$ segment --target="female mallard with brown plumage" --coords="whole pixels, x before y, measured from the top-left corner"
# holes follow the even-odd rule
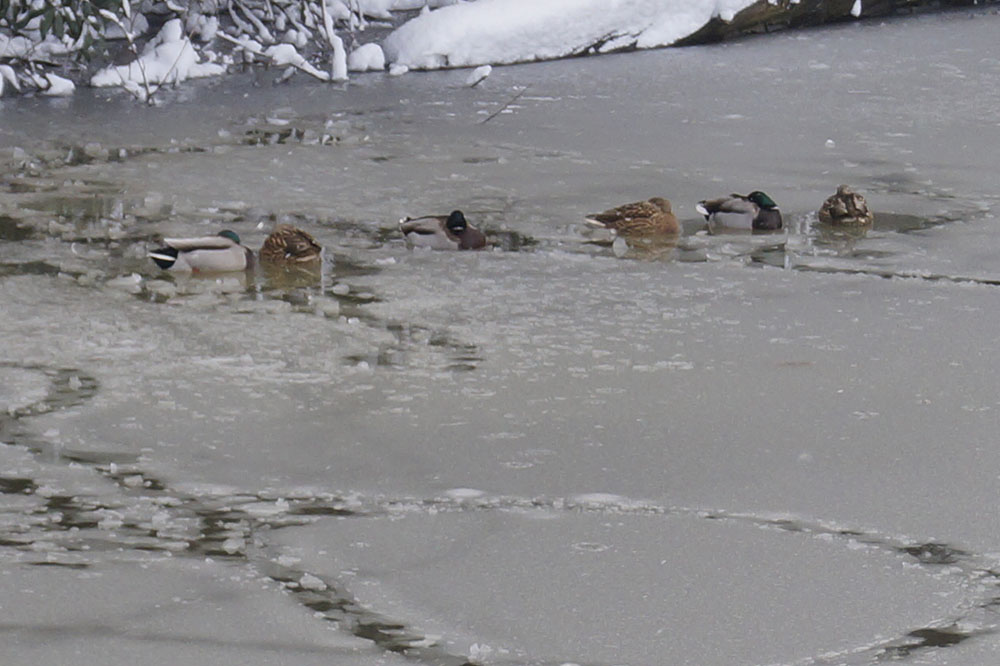
[[[647,200],[625,204],[596,214],[588,215],[586,221],[589,225],[610,230],[619,235],[627,236],[650,235],[676,235],[680,233],[680,226],[668,200],[661,197],[654,197]]]
[[[320,261],[322,256],[322,247],[309,233],[290,225],[282,224],[277,226],[267,238],[261,248],[259,255],[262,263],[273,264],[299,265],[316,263]]]
[[[147,254],[161,269],[177,272],[234,272],[247,270],[254,267],[254,254],[250,249],[242,245],[239,236],[231,230],[224,230],[214,236],[191,238],[165,238],[163,247],[151,251]]]
[[[873,215],[869,209],[863,196],[855,192],[847,185],[840,185],[835,194],[827,198],[819,210],[818,217],[820,222],[833,225],[854,226],[870,225],[873,221]]]

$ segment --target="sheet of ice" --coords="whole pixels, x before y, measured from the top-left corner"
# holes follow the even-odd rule
[[[475,657],[478,663],[731,664],[805,663],[820,650],[826,658],[849,657],[851,650],[946,615],[963,596],[960,583],[912,566],[912,558],[842,539],[770,529],[737,521],[708,521],[685,516],[535,511],[520,512],[415,514],[392,520],[327,520],[309,527],[281,531],[276,540],[301,568],[347,584],[361,602],[407,624],[410,631],[438,637],[451,654]],[[331,550],[334,541],[350,545]]]
[[[12,414],[26,408],[44,398],[47,392],[49,382],[40,370],[0,365],[0,414]]]
[[[402,622],[396,633],[489,663],[567,658],[574,643],[610,652],[595,633],[633,614],[636,626],[618,626],[632,655],[656,649],[656,613],[689,630],[687,649],[704,639],[698,664],[730,664],[729,647],[788,662],[871,664],[905,654],[891,646],[928,640],[911,658],[933,664],[981,666],[996,649],[993,575],[998,559],[995,326],[987,314],[997,309],[995,156],[999,63],[983,56],[995,43],[1000,16],[962,13],[883,24],[860,24],[674,52],[650,52],[496,69],[483,85],[467,89],[465,71],[362,83],[345,91],[299,85],[254,88],[235,120],[232,100],[248,91],[225,83],[198,88],[196,104],[136,115],[134,105],[102,104],[86,130],[87,90],[67,109],[38,98],[5,110],[10,126],[69,143],[122,157],[67,168],[2,193],[5,214],[32,217],[31,236],[0,216],[0,331],[26,393],[14,405],[39,395],[37,364],[63,397],[93,386],[93,396],[1,426],[21,443],[1,451],[0,534],[11,580],[41,571],[104,572],[102,591],[134,576],[127,559],[225,560],[236,577],[218,622],[265,623],[239,613],[241,598],[256,609],[256,583],[239,572],[285,566],[263,615],[311,629],[335,626],[323,609],[353,607],[360,618]],[[335,256],[319,286],[235,278],[169,282],[145,260],[145,247],[161,235],[199,235],[231,223],[258,248],[272,221],[290,210]],[[672,197],[689,228],[681,246],[643,259],[588,242],[580,230],[583,213],[659,193]],[[763,187],[780,202],[792,226],[779,235],[713,237],[694,233],[692,203],[707,195]],[[459,206],[502,247],[483,253],[409,252],[393,230],[396,218]],[[856,185],[879,213],[915,218],[917,225],[828,239],[808,217],[841,181]],[[53,611],[57,625],[83,622],[48,592],[28,610]],[[572,585],[582,573],[623,616],[612,616]],[[879,270],[977,276],[979,283],[924,278],[884,279]],[[201,638],[190,626],[167,622],[165,644]],[[40,648],[20,633],[7,663]],[[531,87],[506,113],[480,124],[527,83]],[[122,631],[137,614],[126,599],[112,627]],[[718,81],[738,81],[729,99],[718,100]],[[928,43],[940,76],[927,80]],[[532,624],[519,607],[555,618]],[[178,584],[154,566],[156,587]],[[788,100],[817,99],[809,114]],[[858,269],[859,274],[820,273],[819,268]],[[26,141],[12,130],[0,144]],[[827,596],[840,614],[822,614]],[[177,578],[204,582],[189,569]],[[322,144],[323,131],[344,139]]]
[[[13,566],[9,563],[0,564],[0,592],[5,620],[4,639],[0,644],[0,658],[5,664],[70,663],[84,655],[97,656],[108,666],[122,666],[139,663],[161,666],[180,663],[262,665],[281,663],[312,665],[377,666],[407,663],[372,647],[368,642],[346,636],[319,623],[304,622],[307,613],[294,607],[273,582],[262,581],[253,571],[216,563],[166,559],[152,562],[137,561],[117,566],[113,571],[55,566]]]
[[[508,63],[559,58],[592,50],[600,52],[630,47],[647,48],[668,45],[694,32],[716,15],[728,20],[738,11],[752,4],[754,0],[623,0],[611,3],[601,0],[549,0],[543,3],[532,0],[480,0],[446,7],[415,17],[388,36],[383,45],[388,61],[415,69],[430,69]]]

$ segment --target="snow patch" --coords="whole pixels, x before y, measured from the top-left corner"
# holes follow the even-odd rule
[[[357,72],[372,71],[382,71],[385,67],[385,57],[382,48],[377,44],[373,43],[369,43],[361,46],[351,52],[347,59],[347,67],[349,71]]]
[[[466,85],[473,87],[477,85],[488,77],[492,71],[492,67],[489,65],[485,65],[475,68],[472,73],[466,79]]]
[[[383,44],[388,62],[414,69],[429,69],[511,63],[564,57],[589,51],[602,52],[629,47],[649,48],[669,45],[699,29],[715,16],[728,20],[755,0],[622,0],[612,3],[600,0],[479,0],[474,3],[457,4],[417,16],[390,34]]]
[[[225,69],[223,65],[212,63],[202,63],[191,42],[184,36],[180,19],[173,19],[165,24],[156,38],[149,42],[140,57],[126,65],[107,67],[97,72],[91,79],[91,85],[97,87],[122,86],[128,88],[166,83],[176,84],[191,78],[207,77],[224,73]]]
[[[41,95],[52,96],[71,96],[75,90],[75,84],[70,80],[52,73],[46,73],[44,77],[36,76],[35,81],[41,90]]]

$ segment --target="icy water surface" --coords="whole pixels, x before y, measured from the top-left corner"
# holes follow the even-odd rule
[[[985,664],[995,659],[1000,541],[994,312],[1000,304],[996,263],[996,155],[1000,154],[1000,15],[955,13],[768,36],[731,44],[501,68],[475,89],[464,88],[465,71],[358,79],[346,88],[270,84],[270,75],[191,86],[152,110],[115,98],[4,102],[0,140],[7,164],[0,196],[0,624],[1,663],[416,664]],[[144,254],[161,236],[200,235],[231,227],[256,248],[278,220],[308,228],[327,248],[323,270],[180,279],[158,272]],[[582,228],[588,212],[653,195],[669,196],[686,229],[677,243],[613,245]],[[761,188],[781,204],[789,229],[774,235],[708,235],[693,209],[698,199]],[[491,237],[492,250],[461,254],[408,251],[394,228],[399,216],[461,209]],[[865,194],[876,213],[875,228],[853,232],[822,228],[814,210],[843,181]]]

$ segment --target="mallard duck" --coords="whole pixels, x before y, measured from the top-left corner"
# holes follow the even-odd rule
[[[766,194],[760,191],[754,191],[747,195],[733,194],[729,197],[700,201],[695,208],[713,226],[740,229],[767,230],[782,229],[782,217],[776,203]]]
[[[226,272],[243,271],[253,267],[254,261],[253,252],[241,244],[239,236],[231,230],[223,230],[215,236],[192,238],[164,238],[165,246],[151,251],[148,254],[161,269],[180,272]]]
[[[828,224],[857,226],[868,225],[873,222],[873,215],[869,209],[863,196],[855,192],[847,185],[842,184],[838,188],[836,193],[825,200],[818,213],[819,221]]]
[[[630,203],[595,214],[590,215],[585,219],[589,225],[610,230],[621,235],[675,235],[680,233],[680,226],[676,216],[672,213],[670,201],[661,197],[654,197],[647,200]]]
[[[303,264],[319,262],[321,259],[322,247],[309,233],[290,225],[282,224],[277,226],[264,242],[259,253],[259,257],[262,263],[279,264]]]
[[[399,221],[399,227],[409,245],[413,247],[424,247],[443,250],[481,249],[487,244],[484,233],[469,225],[462,211],[456,210],[445,216],[427,216],[416,218],[407,217]]]

